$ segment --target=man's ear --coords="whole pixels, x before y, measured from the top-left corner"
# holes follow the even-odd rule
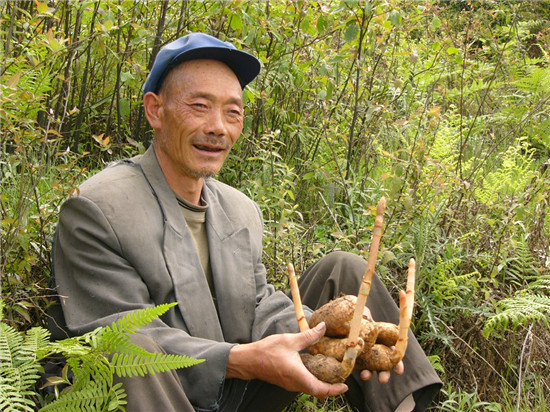
[[[152,92],[148,92],[143,96],[143,101],[146,118],[153,129],[162,129],[162,113],[163,109],[162,98],[158,95]]]

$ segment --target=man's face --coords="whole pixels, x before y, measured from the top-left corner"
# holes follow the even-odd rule
[[[243,124],[243,114],[242,91],[239,81],[233,71],[225,64],[215,60],[192,60],[181,64],[172,70],[164,82],[160,92],[159,127],[156,126],[155,147],[163,172],[167,167],[180,178],[197,180],[215,175],[221,168],[231,148],[242,132]]]

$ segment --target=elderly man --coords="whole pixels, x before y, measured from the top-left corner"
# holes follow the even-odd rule
[[[299,334],[292,303],[288,296],[268,284],[262,258],[263,221],[259,207],[242,193],[214,179],[242,130],[244,114],[241,90],[260,72],[260,63],[255,57],[204,33],[192,33],[164,46],[159,53],[144,86],[143,102],[146,116],[155,133],[153,144],[143,155],[114,163],[81,185],[79,192],[62,205],[55,241],[53,263],[56,283],[68,331],[72,334],[80,334],[109,323],[128,312],[167,302],[179,303],[160,320],[154,322],[133,339],[148,349],[206,359],[205,363],[176,372],[125,380],[129,411],[238,411],[281,411],[300,391],[321,398],[346,392],[351,404],[360,411],[394,411],[398,405],[409,410],[424,410],[438,391],[441,383],[412,335],[404,363],[396,367],[396,375],[389,379],[390,371],[379,373],[379,379],[368,380],[372,374],[368,371],[353,374],[346,384],[330,384],[317,380],[302,364],[299,353],[324,335],[324,324]],[[340,251],[322,258],[300,278],[304,304],[316,308],[341,293],[356,294],[365,266],[364,259]],[[397,321],[397,309],[385,288],[375,278],[368,304],[375,320]]]

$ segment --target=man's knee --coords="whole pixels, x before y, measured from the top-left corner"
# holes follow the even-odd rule
[[[309,268],[299,279],[300,292],[302,296],[302,302],[306,305],[313,309],[319,307],[330,300],[342,294],[357,294],[366,266],[365,260],[358,256],[352,253],[340,251],[336,251],[328,254],[322,258]]]
[[[338,266],[342,265],[356,267],[354,266],[362,267],[366,266],[366,261],[361,257],[356,254],[350,252],[342,251],[334,251],[329,253],[319,260],[325,264],[331,266]]]
[[[327,278],[334,282],[343,293],[350,294],[357,294],[358,289],[364,274],[366,267],[366,261],[361,257],[353,253],[342,251],[335,251],[328,254],[318,262],[322,266],[319,271],[326,274]]]

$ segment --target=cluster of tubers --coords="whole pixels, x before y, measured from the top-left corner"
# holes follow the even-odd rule
[[[407,335],[411,320],[414,301],[415,262],[412,258],[409,263],[406,291],[399,291],[400,314],[399,325],[383,322],[375,322],[364,317],[363,313],[373,277],[382,231],[385,198],[381,198],[377,206],[377,211],[367,266],[359,291],[358,296],[348,295],[341,296],[322,306],[313,313],[308,323],[304,315],[297,282],[293,266],[289,263],[288,272],[292,296],[299,326],[301,331],[314,327],[321,322],[326,323],[326,333],[320,340],[309,348],[309,353],[301,354],[302,360],[307,369],[320,380],[332,383],[344,382],[354,369],[377,371],[390,371],[402,360],[408,343]]]

